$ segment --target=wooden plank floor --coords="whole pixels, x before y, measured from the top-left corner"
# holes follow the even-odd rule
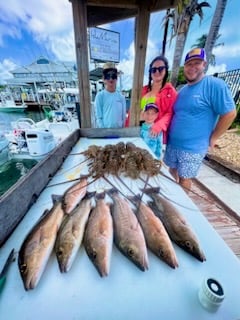
[[[207,192],[206,189],[196,182],[194,182],[192,188],[192,192],[189,193],[189,196],[196,205],[215,229],[238,258],[240,258],[240,220],[233,216],[229,210],[223,205],[212,195]]]

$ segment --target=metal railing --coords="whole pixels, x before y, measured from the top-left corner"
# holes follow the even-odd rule
[[[238,70],[234,70],[220,73],[216,73],[213,75],[224,80],[228,85],[230,89],[236,105],[240,104],[240,69],[236,69]]]

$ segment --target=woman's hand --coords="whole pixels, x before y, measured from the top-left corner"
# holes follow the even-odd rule
[[[158,136],[160,132],[156,131],[153,127],[152,129],[151,127],[150,134],[152,137],[157,137]]]

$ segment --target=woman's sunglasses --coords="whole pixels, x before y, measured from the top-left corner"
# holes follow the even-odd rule
[[[156,73],[158,71],[160,73],[165,69],[167,68],[165,66],[161,66],[159,67],[154,67],[150,68],[150,72],[152,73]]]
[[[115,73],[108,73],[104,75],[104,79],[107,80],[111,80],[109,79],[116,80],[117,78],[117,74]]]

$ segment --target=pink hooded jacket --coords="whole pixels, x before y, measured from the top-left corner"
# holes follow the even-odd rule
[[[177,96],[177,92],[175,88],[173,87],[171,83],[166,83],[164,87],[159,91],[156,97],[155,103],[159,108],[159,112],[158,117],[155,121],[153,128],[155,131],[159,132],[163,131],[163,143],[165,144],[167,141],[167,131],[171,121],[173,114],[173,105],[175,101]],[[148,91],[148,87],[147,85],[143,87],[142,92],[142,98]]]

